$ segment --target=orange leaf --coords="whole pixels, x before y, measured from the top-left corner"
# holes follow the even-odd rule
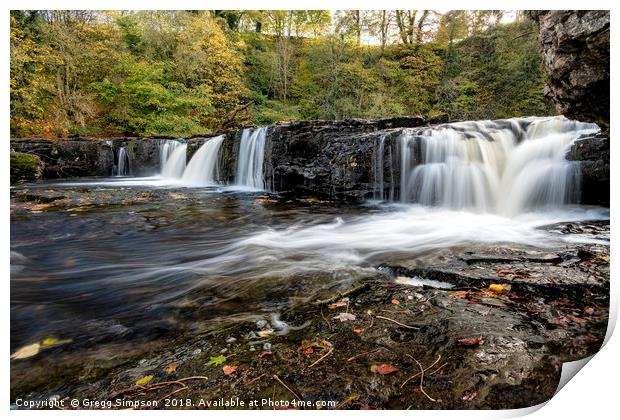
[[[335,308],[347,306],[347,302],[343,301],[339,301],[328,305],[328,308],[331,309],[335,309]]]
[[[360,334],[362,332],[361,328],[357,327],[356,327],[352,329],[353,332],[357,334]]]
[[[274,354],[270,351],[266,351],[262,353],[259,356],[259,358],[262,358],[260,359],[271,356]]]
[[[178,366],[177,364],[172,364],[166,368],[166,372],[169,374],[171,374],[175,372]]]
[[[386,375],[390,374],[399,370],[399,369],[389,364],[381,364],[379,365],[372,365],[371,368],[371,372],[380,374],[381,375]]]
[[[226,375],[230,375],[235,372],[239,370],[239,368],[238,366],[226,365],[224,366],[223,367],[223,373]]]
[[[459,339],[457,342],[459,345],[467,347],[471,347],[478,346],[481,342],[481,337],[477,337],[479,338],[469,338]]]
[[[399,303],[399,300],[398,300],[394,298],[395,299],[392,299],[391,303],[395,305],[399,305],[400,301]]]

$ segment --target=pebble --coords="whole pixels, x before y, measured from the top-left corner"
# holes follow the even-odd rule
[[[263,350],[266,351],[271,351],[272,345],[272,344],[267,342],[263,344]]]
[[[246,337],[246,338],[251,340],[252,339],[256,339],[258,337],[252,330]]]
[[[257,328],[262,329],[266,327],[268,323],[266,320],[259,320],[255,322],[257,323],[256,324]]]
[[[237,341],[238,340],[234,337],[230,337],[226,339],[226,343],[233,343]]]
[[[192,355],[196,356],[200,354],[201,354],[202,350],[199,348],[197,349],[195,349],[192,353]]]
[[[250,346],[249,350],[251,351],[255,351],[257,349],[253,346]]]

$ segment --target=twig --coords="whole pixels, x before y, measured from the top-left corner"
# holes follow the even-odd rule
[[[300,396],[296,393],[282,380],[276,375],[274,373],[273,378],[275,379],[295,397],[296,399],[301,401],[302,400]]]
[[[157,400],[160,402],[169,397],[181,391],[188,389],[187,385],[177,389],[171,392],[170,392],[159,399]]]
[[[321,305],[320,310],[320,312],[321,316],[326,323],[327,323],[329,329],[331,330],[331,322],[324,316],[323,311],[323,305]]]
[[[362,356],[365,355],[373,353],[378,351],[382,349],[376,349],[374,350],[362,353],[359,354],[351,357],[347,359],[347,362],[350,362],[357,358]]]
[[[407,325],[399,322],[393,319],[386,317],[381,316],[379,315],[375,315],[376,318],[378,318],[390,321],[404,327],[411,329],[420,329],[420,327],[416,327]]]
[[[334,350],[333,346],[328,352],[313,363],[307,368],[311,368],[317,364],[322,360],[332,353],[333,349]]]
[[[437,364],[441,358],[440,354],[435,362],[434,362],[426,368],[420,373],[418,373],[406,379],[400,386],[401,389],[411,380],[422,374]],[[417,363],[418,363],[416,359],[411,356],[407,355],[410,357]]]
[[[447,366],[448,362],[445,362],[432,372],[428,375],[433,375],[437,372],[439,371],[446,366]]]
[[[245,383],[244,386],[248,386],[257,381],[261,378],[267,374],[265,372],[257,377]]]
[[[424,372],[425,370],[419,362],[415,359],[413,359],[418,365],[421,371],[420,384],[419,386],[420,390],[430,401],[435,402],[436,400],[431,397],[427,394],[423,388]]]

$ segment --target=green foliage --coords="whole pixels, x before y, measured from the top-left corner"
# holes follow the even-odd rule
[[[251,124],[265,124],[296,119],[375,118],[402,115],[446,113],[452,119],[504,118],[513,116],[555,113],[543,96],[544,79],[533,23],[524,19],[508,25],[499,24],[501,11],[450,11],[440,15],[429,11],[337,11],[334,25],[328,11],[227,11],[148,11],[126,12],[84,11],[11,11],[11,136],[44,136],[134,134],[190,135]],[[364,45],[360,42],[370,33],[380,45]]]
[[[91,85],[92,90],[96,93],[106,109],[105,117],[107,125],[119,132],[139,135],[165,133],[176,135],[186,135],[207,130],[206,125],[201,125],[208,118],[211,107],[211,90],[208,85],[202,84],[190,88],[181,83],[170,81],[166,74],[166,68],[171,63],[161,63],[130,62],[121,64],[114,69],[114,74],[121,75],[116,82],[107,78],[100,82],[96,82]]]
[[[217,366],[221,365],[227,361],[227,357],[223,355],[219,355],[217,356],[211,357],[209,361],[206,364],[206,366]]]

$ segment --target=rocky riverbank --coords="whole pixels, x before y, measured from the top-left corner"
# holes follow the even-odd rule
[[[246,408],[274,408],[268,400],[291,404],[293,400],[334,402],[326,408],[376,409],[439,409],[518,408],[540,403],[552,397],[559,379],[562,363],[588,356],[599,350],[607,328],[609,288],[609,223],[604,221],[554,224],[541,229],[573,238],[566,245],[543,249],[513,244],[485,245],[445,248],[412,257],[397,253],[376,266],[376,272],[334,291],[301,303],[292,299],[279,311],[237,321],[231,318],[214,319],[208,332],[167,341],[149,341],[135,346],[132,351],[100,353],[88,347],[53,345],[33,357],[12,361],[11,398],[54,398],[67,404],[73,398],[103,401],[107,408],[124,408],[136,401],[159,401],[158,408],[218,408],[198,404],[222,400],[243,400]],[[16,218],[34,212],[101,211],[110,206],[146,205],[174,194],[164,191],[145,192],[124,190],[58,191],[50,189],[15,192],[12,211]],[[334,203],[323,203],[318,199],[270,196],[256,198],[260,206],[312,206],[315,212]],[[248,407],[251,400],[267,401],[266,405]],[[575,244],[584,238],[599,243]]]

